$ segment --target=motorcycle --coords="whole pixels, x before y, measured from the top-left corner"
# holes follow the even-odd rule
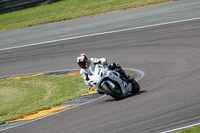
[[[131,81],[128,81],[117,72],[108,68],[108,66],[104,66],[99,64],[100,65],[95,65],[95,67],[94,71],[90,74],[88,76],[90,80],[90,84],[92,88],[92,86],[97,86],[97,89],[100,94],[106,94],[111,96],[114,98],[119,100],[125,98],[128,94],[133,93],[131,94],[138,93],[140,90],[140,86],[132,77]]]

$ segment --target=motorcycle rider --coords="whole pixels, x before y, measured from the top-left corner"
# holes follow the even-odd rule
[[[93,70],[94,71],[96,63],[97,64],[102,64],[104,66],[109,65],[107,66],[110,68],[108,69],[114,70],[120,73],[120,75],[124,77],[127,81],[131,81],[132,79],[129,74],[126,73],[121,67],[118,63],[112,63],[108,65],[107,60],[105,59],[107,58],[90,58],[84,53],[80,54],[77,58],[77,62],[78,64],[81,68],[80,73],[82,77],[84,80],[85,84],[91,86],[90,84],[90,80],[88,76],[88,75],[92,74]]]

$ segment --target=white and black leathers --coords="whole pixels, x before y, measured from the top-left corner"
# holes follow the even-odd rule
[[[80,73],[82,77],[83,78],[86,85],[90,85],[90,80],[88,76],[89,75],[93,75],[95,67],[95,65],[100,64],[104,65],[108,63],[107,62],[106,58],[91,58],[89,59],[89,63],[88,67],[84,68],[86,69],[81,68]]]

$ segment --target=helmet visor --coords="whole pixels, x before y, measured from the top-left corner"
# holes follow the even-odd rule
[[[82,68],[86,68],[86,62],[78,62],[79,66]]]

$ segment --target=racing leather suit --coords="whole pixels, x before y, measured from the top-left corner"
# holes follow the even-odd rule
[[[104,58],[90,58],[89,61],[89,66],[85,69],[81,68],[80,73],[82,77],[84,80],[85,84],[90,86],[90,83],[89,85],[90,82],[90,78],[89,80],[88,75],[92,74],[94,72],[95,66],[96,64],[100,64],[105,65],[107,64],[107,60]]]
[[[93,73],[95,68],[95,65],[98,64],[107,65],[107,61],[106,58],[90,58],[89,61],[89,66],[86,68],[85,69],[81,68],[80,73],[82,77],[84,80],[85,84],[90,86],[90,80],[88,76],[89,75]],[[123,76],[128,79],[130,76],[126,73],[124,71],[118,63],[112,63],[108,65],[109,67],[109,69],[114,70],[118,72]]]

